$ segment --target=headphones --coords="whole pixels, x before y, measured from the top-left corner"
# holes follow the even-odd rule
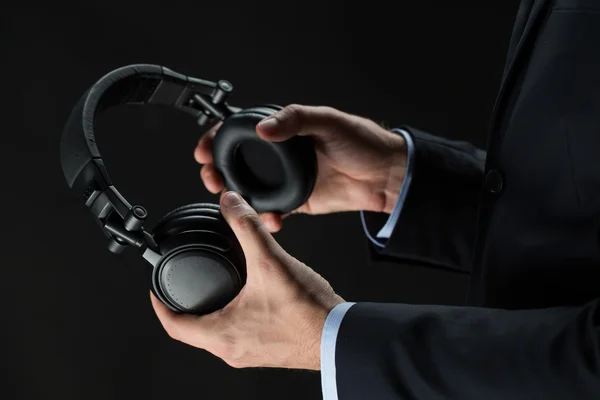
[[[307,200],[313,190],[317,169],[316,154],[311,140],[306,137],[296,137],[283,142],[265,142],[258,137],[255,130],[258,122],[283,108],[275,105],[265,105],[243,109],[230,106],[225,101],[234,88],[227,80],[213,82],[183,75],[162,66],[146,64],[123,66],[107,74],[88,89],[72,110],[61,138],[60,153],[63,172],[69,187],[79,193],[108,240],[109,250],[116,254],[131,246],[138,249],[143,257],[150,265],[150,289],[160,301],[175,312],[201,315],[210,313],[224,307],[240,292],[246,281],[246,263],[244,254],[233,232],[222,216],[217,204],[198,203],[181,206],[165,215],[149,233],[142,227],[147,217],[147,210],[139,205],[131,206],[112,184],[97,147],[94,132],[94,122],[106,109],[124,104],[153,104],[171,106],[196,118],[200,126],[209,127],[223,121],[213,140],[213,155],[215,168],[223,176],[226,187],[241,194],[257,212],[271,211],[285,213],[297,208]],[[240,145],[252,141],[259,141],[268,147],[279,159],[284,177],[283,183],[276,187],[264,185],[248,171],[248,167],[240,162]]]

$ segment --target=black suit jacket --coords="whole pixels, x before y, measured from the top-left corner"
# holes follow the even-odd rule
[[[454,269],[471,273],[470,290],[466,307],[358,303],[349,310],[341,323],[336,346],[337,389],[340,400],[371,399],[541,400],[600,399],[600,0],[534,0],[522,2],[510,44],[506,67],[491,126],[487,153],[465,142],[450,141],[405,126],[415,140],[416,153],[413,180],[399,221],[385,249],[372,249],[373,257]]]

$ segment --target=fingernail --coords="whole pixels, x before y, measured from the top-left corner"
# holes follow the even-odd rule
[[[241,203],[242,201],[241,197],[236,193],[234,192],[226,192],[223,196],[222,202],[223,206],[228,207],[232,207]]]
[[[267,129],[268,130],[273,129],[277,126],[278,122],[278,121],[274,116],[271,116],[264,119],[257,124],[263,129]]]

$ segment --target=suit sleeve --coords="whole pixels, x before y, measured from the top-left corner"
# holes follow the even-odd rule
[[[374,244],[371,240],[369,245],[372,261],[391,261],[425,265],[469,273],[469,262],[474,244],[476,228],[479,197],[482,186],[486,155],[484,151],[467,142],[450,140],[435,136],[410,127],[405,126],[400,129],[408,132],[412,138],[413,148],[411,182],[402,201],[401,212],[394,224],[388,239],[382,246]],[[370,230],[381,223],[376,220],[381,217],[373,213],[363,213],[363,222],[368,237]]]
[[[509,310],[462,307],[364,303],[356,303],[346,311],[338,329],[335,353],[336,396],[324,397],[324,400],[357,400],[361,399],[398,400],[436,399],[453,400],[500,400],[561,399],[595,400],[600,398],[600,301],[596,300],[582,307],[569,307],[532,310]]]
[[[372,244],[381,248],[385,247],[385,243],[380,239],[388,239],[397,223],[398,218],[401,214],[402,208],[409,189],[412,178],[412,172],[414,161],[414,143],[412,137],[407,131],[400,129],[393,129],[392,132],[399,134],[404,137],[407,149],[407,158],[405,175],[392,211],[383,226],[375,236],[372,235],[367,223],[364,210],[360,212],[362,224],[365,234]]]

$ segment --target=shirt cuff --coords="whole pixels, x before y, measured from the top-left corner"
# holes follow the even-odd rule
[[[365,234],[370,241],[375,245],[383,248],[386,244],[377,239],[389,239],[398,221],[403,205],[406,198],[412,177],[412,172],[414,161],[414,143],[410,134],[404,130],[400,129],[394,129],[391,131],[401,134],[405,139],[407,146],[407,164],[405,177],[400,190],[399,195],[395,203],[393,210],[385,224],[376,235],[374,239],[367,227],[364,212],[360,210],[361,220]]]
[[[338,400],[336,376],[335,356],[336,342],[340,325],[346,313],[355,303],[353,302],[346,302],[338,305],[331,310],[326,319],[322,334],[320,355],[321,359],[320,365],[321,369],[321,379],[323,400]]]

